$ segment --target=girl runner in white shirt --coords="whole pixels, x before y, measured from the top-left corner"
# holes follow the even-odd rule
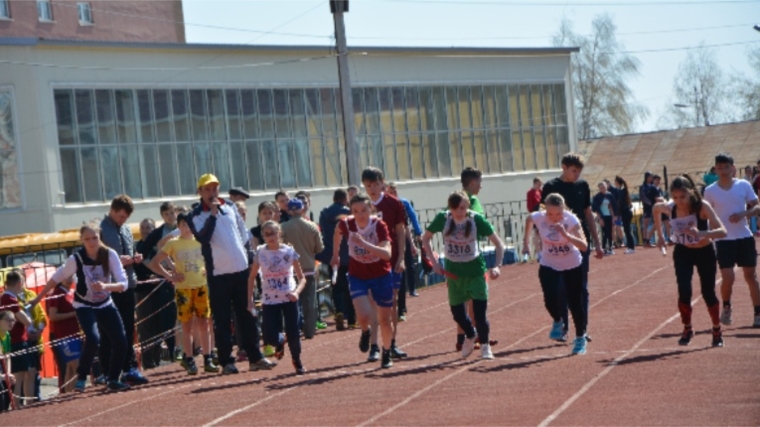
[[[567,293],[567,302],[574,321],[576,336],[572,350],[572,354],[585,354],[587,345],[586,330],[588,314],[583,303],[583,276],[581,251],[587,250],[587,243],[578,218],[566,208],[564,198],[556,192],[545,197],[545,208],[528,216],[525,226],[524,254],[529,252],[528,239],[534,224],[542,241],[542,247],[539,272],[539,277],[544,295],[545,306],[554,321],[549,337],[554,340],[562,341],[566,339],[566,325],[562,318],[563,309],[560,294],[560,287],[564,281]]]

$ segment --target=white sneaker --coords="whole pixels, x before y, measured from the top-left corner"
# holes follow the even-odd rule
[[[760,328],[760,315],[755,315],[754,317],[753,328]]]
[[[481,355],[482,359],[486,360],[490,360],[494,359],[494,356],[491,350],[491,346],[488,344],[482,344],[481,347]]]
[[[623,253],[627,255],[629,254],[633,254],[635,253],[635,249],[628,249]]]
[[[461,354],[463,358],[467,358],[474,350],[475,343],[477,339],[477,334],[470,338],[465,338],[465,340],[463,344]]]
[[[615,255],[615,251],[612,249],[609,250],[609,255]]]
[[[720,318],[720,322],[724,325],[728,325],[727,326],[732,324],[732,309],[731,307],[727,307],[723,306],[723,311]]]

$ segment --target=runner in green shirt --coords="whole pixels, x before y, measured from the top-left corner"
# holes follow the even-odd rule
[[[434,264],[434,271],[447,277],[449,303],[454,319],[464,332],[466,339],[462,348],[462,356],[467,357],[473,352],[477,338],[481,343],[482,359],[494,359],[488,337],[490,327],[486,316],[488,295],[488,287],[484,274],[487,270],[485,260],[478,243],[479,237],[487,237],[496,248],[496,259],[502,261],[505,247],[494,231],[493,226],[481,215],[471,210],[468,195],[461,191],[450,194],[448,201],[448,210],[439,213],[428,227],[423,236],[423,243],[425,250],[432,254],[431,240],[434,234],[439,232],[443,234],[445,253],[445,271],[438,262]],[[475,327],[467,314],[465,303],[472,299],[474,313]],[[500,266],[496,266],[490,270],[490,277],[495,280],[500,274]]]
[[[466,167],[461,174],[461,180],[463,188],[467,195],[470,203],[470,210],[485,216],[484,210],[477,196],[482,188],[482,172],[477,169],[470,167]]]

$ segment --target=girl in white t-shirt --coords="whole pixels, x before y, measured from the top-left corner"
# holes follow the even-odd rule
[[[298,299],[306,283],[296,252],[293,247],[282,243],[280,224],[270,220],[262,224],[261,233],[265,244],[257,247],[248,281],[249,299],[249,310],[255,310],[253,295],[256,284],[256,276],[260,274],[262,286],[262,322],[264,343],[275,347],[275,357],[280,360],[284,355],[284,344],[287,339],[293,365],[298,375],[303,375],[306,371],[301,361],[301,349],[299,323],[299,310]],[[281,322],[284,317],[285,339],[282,335]]]
[[[583,305],[583,288],[582,251],[587,250],[587,243],[578,218],[566,208],[564,198],[555,192],[546,196],[544,209],[530,214],[526,220],[525,231],[524,253],[527,253],[529,246],[527,241],[534,224],[538,231],[542,244],[539,277],[544,295],[545,306],[554,321],[549,337],[554,340],[566,341],[566,326],[562,318],[563,311],[560,287],[564,280],[567,296],[567,303],[573,318],[576,334],[572,354],[585,354],[587,345],[586,330],[588,314]]]

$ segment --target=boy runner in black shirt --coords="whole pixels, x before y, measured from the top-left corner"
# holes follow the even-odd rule
[[[590,235],[594,244],[596,259],[603,259],[604,255],[596,228],[588,225],[595,224],[591,206],[591,198],[589,184],[580,177],[584,164],[583,156],[573,153],[568,153],[562,157],[562,175],[545,183],[542,189],[542,205],[547,196],[553,193],[560,194],[565,200],[567,207],[580,219],[582,228],[587,240]],[[590,248],[582,252],[583,288],[583,304],[587,317],[589,306],[588,279]],[[560,298],[565,301],[563,317],[566,332],[568,323],[568,316],[566,300],[563,288],[555,290],[562,294]],[[565,332],[561,341],[565,341],[567,336]]]

